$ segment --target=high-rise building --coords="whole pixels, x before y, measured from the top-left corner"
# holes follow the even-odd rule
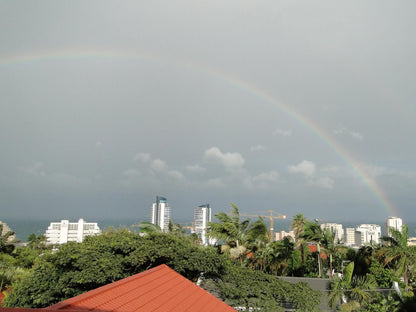
[[[168,204],[166,198],[160,196],[156,196],[156,201],[152,206],[152,212],[151,223],[159,226],[162,231],[168,231],[169,223],[171,216],[171,208]]]
[[[346,238],[345,243],[347,246],[351,246],[351,247],[356,245],[356,233],[355,228],[346,228]]]
[[[335,234],[335,242],[338,243],[344,243],[344,230],[342,224],[332,223],[324,223],[320,225],[322,230],[328,229],[332,230],[330,231]]]
[[[388,217],[386,220],[386,236],[391,236],[391,232],[390,229],[392,228],[396,230],[401,232],[403,223],[401,218],[397,217]]]
[[[45,234],[47,240],[47,244],[62,244],[66,243],[70,241],[81,242],[83,241],[84,237],[89,236],[101,234],[101,231],[97,223],[86,223],[83,219],[79,219],[78,222],[70,222],[67,220],[61,220],[61,222],[51,222]]]
[[[360,241],[356,241],[356,244],[363,245],[368,243],[369,244],[373,243],[378,244],[380,243],[381,233],[381,226],[373,224],[362,224],[355,228],[355,232],[360,232]]]
[[[194,209],[194,221],[195,233],[201,238],[201,242],[204,246],[208,244],[208,240],[206,235],[207,233],[208,222],[211,222],[211,208],[209,204],[204,204],[206,205],[201,205]]]

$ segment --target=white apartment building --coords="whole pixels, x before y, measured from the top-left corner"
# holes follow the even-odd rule
[[[390,228],[394,228],[396,230],[401,232],[403,223],[402,219],[398,217],[388,217],[386,220],[386,236],[391,236],[390,229]]]
[[[295,232],[292,230],[291,230],[288,232],[281,230],[283,231],[277,232],[275,234],[275,241],[279,241],[284,239],[284,238],[288,236],[292,237],[293,241],[295,241]]]
[[[345,235],[345,244],[348,246],[354,246],[355,244],[355,228],[346,228]]]
[[[62,220],[59,222],[51,222],[45,234],[47,240],[47,244],[62,244],[66,243],[70,241],[79,242],[79,243],[83,241],[84,237],[88,236],[97,235],[101,234],[101,231],[97,223],[86,223],[83,219],[79,219],[78,222],[70,222],[67,220]]]
[[[208,222],[211,222],[211,208],[209,204],[204,204],[206,205],[201,205],[194,209],[194,226],[195,232],[201,239],[202,246],[203,245],[208,245],[208,240],[206,234],[207,234],[207,230]]]
[[[335,242],[338,243],[344,243],[344,230],[342,224],[332,223],[325,223],[321,224],[321,229],[324,230],[328,229],[332,231],[331,232],[335,234]]]
[[[159,226],[161,230],[165,232],[168,231],[169,223],[169,222],[171,218],[171,208],[168,204],[166,198],[160,196],[156,196],[156,201],[152,206],[152,212],[151,223]]]
[[[373,243],[378,244],[380,243],[381,235],[381,226],[373,224],[362,224],[357,227],[356,227],[355,231],[360,233],[359,237],[359,241],[356,240],[356,244],[360,245],[369,244]]]

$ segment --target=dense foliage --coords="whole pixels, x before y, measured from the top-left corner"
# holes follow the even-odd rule
[[[214,281],[209,280],[204,281],[203,287],[207,287],[208,291],[213,291],[219,295],[227,303],[232,306],[244,307],[248,310],[250,308],[259,308],[263,311],[283,311],[283,307],[294,309],[297,311],[319,311],[318,307],[321,301],[321,294],[317,291],[313,291],[310,287],[303,283],[292,283],[286,282],[273,275],[267,274],[260,271],[255,271],[237,266],[231,266],[221,278]]]
[[[214,247],[201,248],[191,243],[191,241],[174,235],[155,233],[143,236],[124,230],[119,230],[105,233],[95,237],[87,237],[83,243],[77,243],[71,242],[63,245],[55,252],[43,256],[35,264],[28,277],[23,279],[15,285],[13,291],[6,299],[4,303],[7,306],[32,307],[44,307],[87,291],[162,264],[166,264],[189,279],[196,280],[202,271],[208,276],[218,276],[224,272],[226,262],[223,257],[219,257]]]
[[[336,241],[334,233],[322,229],[318,223],[308,220],[300,214],[294,217],[292,224],[296,238],[287,237],[280,241],[271,241],[263,218],[253,221],[241,218],[237,206],[232,204],[230,214],[222,212],[217,215],[218,222],[210,223],[209,236],[217,241],[217,246],[199,246],[200,240],[196,234],[189,235],[177,224],[170,223],[168,233],[161,232],[160,228],[146,222],[138,223],[139,233],[125,229],[116,230],[111,229],[98,236],[86,238],[83,243],[66,243],[53,250],[46,243],[44,236],[30,235],[28,245],[16,248],[6,240],[8,234],[3,236],[0,257],[0,281],[2,290],[14,288],[4,301],[4,306],[33,307],[44,307],[156,266],[165,264],[195,283],[199,277],[204,276],[202,287],[230,305],[236,307],[257,308],[263,311],[282,311],[287,308],[303,311],[317,311],[321,301],[321,293],[313,290],[306,284],[285,282],[278,276],[323,277],[331,278],[328,291],[329,305],[340,311],[414,311],[415,268],[416,248],[407,245],[407,226],[402,232],[392,230],[393,236],[383,238],[384,243],[366,245],[357,250],[347,247]]]
[[[7,306],[32,307],[45,307],[87,291],[162,264],[166,264],[182,275],[196,282],[202,272],[205,280],[211,282],[211,290],[208,282],[207,289],[214,292],[227,303],[238,306],[269,308],[279,308],[284,302],[305,311],[306,307],[317,306],[320,300],[320,294],[312,290],[304,284],[295,285],[280,280],[274,276],[240,267],[232,262],[225,256],[218,253],[217,249],[213,247],[197,246],[194,241],[184,236],[166,233],[154,232],[143,236],[126,230],[119,230],[105,233],[99,236],[86,238],[83,243],[69,243],[62,245],[56,252],[43,254],[34,265],[28,276],[15,284],[12,292],[3,303]]]

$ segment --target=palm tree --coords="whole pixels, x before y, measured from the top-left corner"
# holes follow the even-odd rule
[[[223,212],[217,213],[216,218],[220,221],[219,223],[213,222],[209,223],[208,228],[207,235],[224,241],[221,251],[230,253],[231,258],[236,259],[240,259],[241,264],[243,264],[243,256],[246,254],[247,248],[257,240],[267,240],[267,235],[268,231],[263,219],[260,219],[253,223],[250,223],[250,219],[248,219],[241,221],[238,207],[235,204],[231,203],[231,213],[227,214]]]
[[[29,235],[27,239],[28,243],[28,247],[29,247],[36,250],[43,250],[48,249],[47,244],[47,240],[46,236],[41,234],[39,236],[33,233]]]
[[[305,225],[307,221],[303,214],[297,214],[294,218],[291,224],[291,226],[294,230],[295,234],[295,241],[296,241],[295,245],[295,249],[300,250],[301,254],[301,267],[304,268],[305,262],[305,253],[306,243],[302,235]]]
[[[391,236],[387,237],[382,237],[382,239],[386,244],[380,248],[380,254],[384,260],[384,265],[388,265],[392,264],[396,268],[396,273],[399,277],[403,277],[407,292],[408,288],[408,284],[410,271],[413,264],[415,260],[414,255],[413,247],[408,246],[407,242],[408,236],[408,229],[407,225],[402,225],[402,231],[399,231],[393,228],[390,228]]]
[[[295,234],[295,237],[299,237],[303,230],[307,221],[307,219],[302,215],[304,214],[297,214],[294,218],[291,224],[291,226],[294,230]]]
[[[357,302],[360,306],[364,303],[368,303],[371,299],[371,293],[368,291],[374,289],[377,285],[374,279],[373,279],[368,276],[361,277],[353,276],[354,266],[354,262],[349,263],[344,271],[344,275],[340,278],[333,279],[330,284],[330,291],[328,297],[328,303],[333,309],[336,305],[340,304],[346,308],[351,306],[357,306]]]
[[[346,250],[346,247],[339,244],[337,244],[335,233],[328,228],[323,231],[322,241],[321,242],[324,250],[327,255],[329,255],[329,276],[332,277],[333,275],[333,259],[335,255],[342,251]]]
[[[288,236],[286,236],[280,241],[275,242],[276,244],[275,249],[276,255],[276,259],[279,263],[280,271],[282,275],[285,275],[287,269],[289,265],[291,259],[293,262],[294,244],[292,237]]]
[[[144,235],[159,232],[161,232],[161,228],[157,225],[147,221],[142,221],[136,225],[133,225],[133,227],[138,227],[139,229],[139,233],[143,233]]]
[[[317,222],[313,222],[306,220],[305,224],[301,233],[300,234],[300,238],[307,242],[312,242],[316,243],[317,247],[318,255],[318,276],[321,277],[321,272],[320,245],[323,239],[323,232],[320,226]]]

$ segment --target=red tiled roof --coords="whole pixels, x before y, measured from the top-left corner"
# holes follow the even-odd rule
[[[185,311],[194,312],[213,311],[224,312],[229,311],[235,312],[235,310],[220,300],[165,265],[160,266],[88,292],[64,301],[47,308],[53,310],[66,310],[119,312],[124,311],[144,311],[148,312],[165,311]]]
[[[8,308],[0,307],[0,311],[3,312],[34,312],[32,311],[39,312],[59,312],[59,310],[46,310],[45,308],[43,309],[25,308]],[[77,312],[75,311],[73,310],[73,312]]]
[[[309,250],[311,253],[316,252],[318,251],[317,246],[318,245],[312,244],[314,245],[309,244],[308,246]],[[320,258],[325,259],[327,259],[328,256],[327,255],[325,252],[321,251],[320,254]]]
[[[83,311],[120,312],[124,311],[151,312],[163,312],[167,311],[176,312],[188,311],[189,312],[202,312],[206,311],[227,312],[235,312],[234,309],[165,265],[161,265],[154,268],[85,293],[58,303],[47,308],[41,309],[9,308],[0,308],[0,311],[9,312],[43,311],[47,312],[58,311]]]

